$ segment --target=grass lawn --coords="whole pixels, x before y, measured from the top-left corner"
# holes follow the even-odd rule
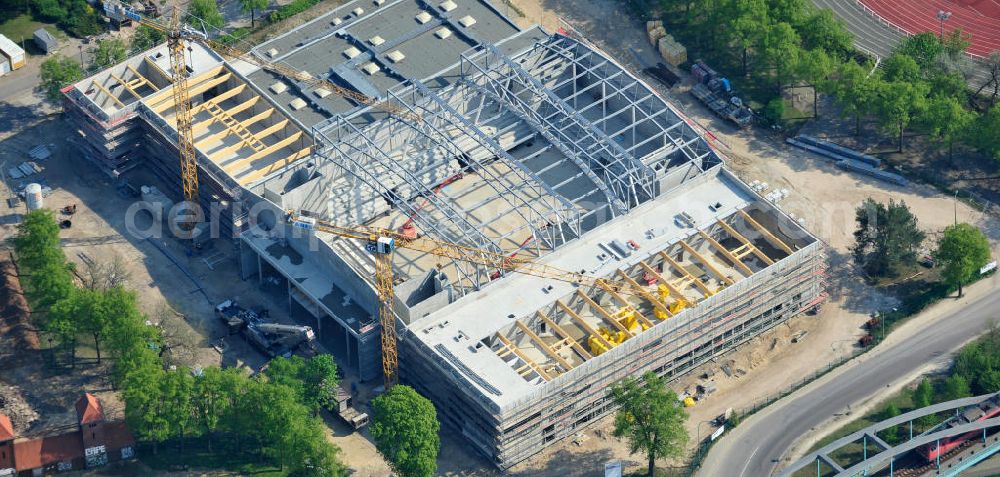
[[[39,22],[33,19],[30,15],[22,14],[0,24],[0,34],[4,35],[16,43],[21,44],[22,38],[29,43],[30,43],[33,36],[33,32],[40,28],[44,28],[60,40],[64,40],[69,39],[67,35],[53,24]],[[27,47],[31,50],[31,44]]]

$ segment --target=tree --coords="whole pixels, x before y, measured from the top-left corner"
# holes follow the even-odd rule
[[[915,409],[924,408],[933,404],[934,392],[929,379],[924,377],[912,393],[912,400]],[[926,427],[933,425],[936,417],[932,414],[917,418],[916,420],[921,426]]]
[[[890,444],[900,443],[899,430],[898,426],[893,426],[883,431],[883,437],[886,442]],[[882,420],[887,420],[899,416],[901,413],[896,403],[890,402],[883,412]]]
[[[730,22],[731,27],[728,31],[731,36],[741,48],[742,56],[742,70],[744,77],[747,73],[748,63],[748,53],[750,48],[761,43],[769,22],[767,16],[767,7],[764,0],[733,0],[731,5]]]
[[[1000,162],[1000,102],[979,117],[974,130],[974,134],[971,134],[970,141],[977,149],[994,159]]]
[[[883,77],[886,80],[892,82],[899,81],[912,83],[921,80],[921,69],[914,58],[906,54],[896,52],[885,60],[882,67],[884,72]]]
[[[55,55],[43,61],[40,67],[40,86],[47,99],[53,102],[59,102],[62,97],[61,89],[83,78],[83,71],[80,63],[73,59],[59,55]]]
[[[255,12],[259,10],[266,9],[269,3],[269,0],[240,0],[241,10],[242,12],[251,14],[251,28],[255,28]]]
[[[955,28],[955,29],[947,33],[942,40],[943,52],[951,58],[956,58],[958,57],[967,50],[971,43],[971,34],[967,34],[960,28]]]
[[[917,220],[903,201],[897,202],[891,199],[886,205],[869,198],[856,210],[857,229],[854,233],[855,244],[852,250],[855,261],[869,273],[876,276],[895,276],[901,268],[911,265],[916,257],[916,252],[926,236],[917,227]]]
[[[188,16],[186,20],[189,24],[200,25],[204,28],[205,24],[216,28],[224,27],[225,21],[218,9],[217,3],[213,0],[192,0],[189,6]]]
[[[928,130],[931,136],[947,147],[949,158],[953,158],[953,148],[955,141],[967,135],[970,128],[976,119],[976,115],[962,106],[954,97],[946,96],[936,96],[929,101],[926,113],[922,115],[921,121]]]
[[[628,439],[630,452],[634,454],[640,451],[645,451],[648,463],[648,473],[650,477],[654,475],[656,458],[681,457],[689,436],[683,425],[688,415],[681,406],[675,393],[667,387],[665,382],[654,373],[648,372],[640,379],[629,376],[611,388],[610,394],[614,402],[619,408],[615,418],[614,436]]]
[[[987,110],[997,104],[1000,99],[1000,51],[993,51],[983,63],[985,68],[988,73],[988,78],[977,90],[973,97],[978,99],[986,87],[993,86],[993,91],[989,103],[986,107]]]
[[[989,241],[979,229],[969,224],[961,223],[946,227],[943,236],[933,256],[943,264],[942,278],[948,283],[958,285],[958,296],[962,297],[962,286],[964,282],[968,282],[990,259],[990,248]]]
[[[166,40],[166,36],[163,32],[145,25],[140,25],[136,29],[130,42],[130,50],[133,55],[150,49]]]
[[[814,92],[814,117],[818,116],[818,90],[827,88],[827,84],[834,67],[834,60],[822,49],[817,48],[815,49],[803,51],[798,60],[796,67],[796,75],[801,79],[807,82],[811,85]]]
[[[302,371],[305,395],[304,404],[316,414],[321,407],[332,408],[336,403],[336,397],[339,380],[337,366],[330,354],[321,354],[312,357],[305,365]]]
[[[910,82],[904,80],[900,81],[882,82],[875,98],[877,111],[880,124],[885,131],[898,136],[898,152],[902,152],[904,132],[913,119],[920,116],[927,106],[926,98],[930,86],[923,82]]]
[[[878,74],[868,74],[873,69],[869,66],[862,66],[851,59],[837,66],[832,75],[835,79],[831,84],[829,89],[837,102],[841,107],[844,115],[854,115],[856,120],[855,135],[860,134],[861,117],[874,111],[874,101],[881,87],[882,81]]]
[[[287,386],[294,391],[299,401],[316,414],[321,407],[330,407],[335,403],[336,391],[339,380],[337,373],[337,367],[331,355],[321,354],[306,360],[298,356],[287,358],[279,357],[271,361],[265,373],[272,382]]]
[[[180,438],[180,451],[183,455],[185,440],[195,421],[192,406],[192,400],[194,388],[194,378],[191,374],[191,370],[185,367],[181,367],[165,372],[160,382],[159,396],[162,402],[163,416],[169,424],[169,430],[168,435],[172,438]]]
[[[404,477],[429,477],[436,473],[436,459],[440,447],[439,428],[435,410],[431,402],[417,393],[413,388],[403,385],[395,385],[386,393],[372,400],[374,415],[370,429],[371,435],[380,453],[387,459],[394,471]]]
[[[968,381],[960,375],[953,374],[943,381],[941,396],[943,401],[948,401],[972,396]]]
[[[800,41],[798,35],[789,23],[781,22],[771,26],[766,33],[764,40],[763,56],[774,69],[774,76],[776,88],[780,90],[781,86],[790,82],[793,78],[794,68],[801,52]]]
[[[895,50],[894,54],[903,54],[913,58],[918,65],[921,71],[926,71],[932,68],[936,63],[940,55],[945,51],[943,45],[936,35],[930,32],[925,32],[905,38]]]
[[[797,28],[802,26],[807,15],[807,0],[768,0],[769,11],[769,15],[772,20],[776,22],[783,22]]]
[[[94,48],[91,48],[90,52],[93,58],[93,65],[101,69],[107,68],[119,63],[125,59],[127,55],[127,50],[125,42],[119,38],[111,38],[99,40]]]
[[[834,17],[830,9],[818,9],[806,19],[803,27],[799,31],[804,49],[819,49],[838,59],[847,59],[854,50],[853,45],[853,37],[846,29],[843,23]]]

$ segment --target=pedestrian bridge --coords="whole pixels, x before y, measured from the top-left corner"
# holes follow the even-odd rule
[[[934,476],[956,476],[1000,450],[1000,418],[995,409],[1000,399],[1000,393],[953,400],[918,409],[878,423],[837,440],[826,446],[805,456],[780,472],[777,477],[799,477],[811,475],[826,477],[880,476],[901,477]],[[922,417],[953,410],[955,416],[919,435],[913,435],[913,422]],[[931,445],[936,448],[945,442],[953,441],[957,437],[964,438],[961,445],[935,456],[934,460],[930,461],[912,451]],[[878,436],[879,432],[900,425],[904,434],[908,429],[908,437],[896,445],[891,445]],[[852,462],[846,462],[844,456],[838,456],[838,452],[855,443],[862,444],[862,457]],[[995,410],[989,413],[975,413],[974,405]],[[980,419],[969,414],[977,414],[986,419]]]

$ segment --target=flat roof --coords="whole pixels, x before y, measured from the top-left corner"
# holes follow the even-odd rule
[[[460,54],[483,42],[496,43],[517,33],[520,29],[484,0],[457,0],[455,9],[445,13],[437,3],[414,0],[395,0],[377,7],[373,2],[356,0],[348,3],[291,31],[255,47],[253,52],[263,58],[284,63],[294,68],[304,70],[316,77],[325,77],[335,84],[353,89],[371,97],[384,97],[387,91],[410,78],[424,80],[457,65]],[[309,107],[287,113],[307,128],[327,118],[363,107],[332,94],[321,99],[310,91],[302,93],[293,87],[287,94],[298,95],[310,103]],[[274,77],[266,72],[254,72],[248,78],[263,89]],[[389,60],[387,55],[397,49],[406,56],[400,63]],[[441,27],[451,29],[452,35],[442,40],[433,33]],[[471,15],[477,21],[468,27],[462,27],[457,20]],[[372,61],[380,70],[370,74],[361,68]],[[423,11],[432,16],[427,22],[420,23],[417,17]],[[351,59],[343,53],[350,48],[358,49],[359,54]],[[365,11],[359,16],[352,12],[360,7]],[[371,42],[377,36],[382,42]]]
[[[0,33],[0,52],[7,56],[11,58],[24,54],[24,50],[13,41]]]
[[[611,277],[619,270],[627,270],[643,260],[696,233],[695,229],[679,226],[673,218],[682,213],[689,214],[698,229],[706,228],[756,203],[768,208],[748,187],[720,165],[701,176],[593,230],[582,237],[539,259],[539,263],[599,277]],[[477,349],[476,344],[513,324],[516,319],[529,317],[536,312],[573,293],[578,287],[569,283],[513,273],[497,281],[480,292],[468,295],[445,307],[408,325],[412,335],[440,355],[440,346],[452,356],[442,355],[442,359],[459,368],[463,367],[479,377],[468,381],[500,407],[516,402],[527,393],[537,390],[537,383],[530,382],[516,372],[511,365],[488,348]],[[606,252],[605,245],[614,240],[632,241],[640,248],[625,259],[601,258]],[[500,393],[493,392],[481,383],[487,384]],[[722,205],[718,208],[708,206],[715,203]]]

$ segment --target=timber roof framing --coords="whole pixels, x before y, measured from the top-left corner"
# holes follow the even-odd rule
[[[791,254],[793,252],[792,248],[785,243],[751,217],[747,212],[740,208],[738,212],[745,221],[765,238],[770,243],[774,246],[782,250],[787,254]]]

